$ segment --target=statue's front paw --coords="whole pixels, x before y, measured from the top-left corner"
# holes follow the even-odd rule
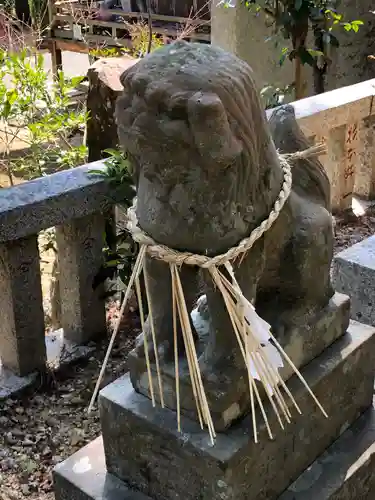
[[[174,357],[173,342],[169,341],[169,339],[162,339],[155,334],[156,341],[156,352],[155,352],[155,348],[152,336],[150,332],[140,334],[136,341],[135,349],[137,356],[141,359],[146,359],[146,353],[147,351],[150,363],[156,363],[156,353],[157,351],[159,363],[165,363],[173,361]]]

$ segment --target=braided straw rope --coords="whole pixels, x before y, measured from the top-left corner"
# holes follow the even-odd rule
[[[180,252],[163,245],[159,244],[139,227],[136,215],[136,200],[128,212],[128,228],[134,240],[141,245],[147,246],[147,252],[152,257],[170,264],[175,264],[180,267],[183,264],[197,266],[206,269],[215,266],[223,266],[226,262],[231,261],[250,250],[256,241],[262,237],[264,233],[268,231],[277,219],[287,200],[290,194],[292,186],[292,180],[291,163],[299,159],[313,157],[325,153],[326,149],[324,145],[320,144],[309,148],[303,151],[290,154],[280,154],[279,157],[284,175],[284,179],[280,192],[268,217],[245,238],[236,246],[231,248],[225,253],[212,257],[186,252]]]

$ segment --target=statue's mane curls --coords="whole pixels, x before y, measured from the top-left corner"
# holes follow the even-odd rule
[[[142,135],[142,130],[147,130],[147,138],[144,142],[150,150],[157,151],[161,144],[171,149],[177,144],[179,148],[185,147],[187,154],[200,157],[199,166],[213,176],[231,172],[232,189],[229,198],[239,206],[238,210],[244,214],[250,214],[255,200],[258,209],[251,222],[255,224],[268,215],[281,186],[283,175],[275,146],[251,68],[243,61],[217,47],[179,41],[154,52],[127,70],[121,78],[125,91],[117,106],[117,119],[119,126],[120,142],[128,146],[131,154],[133,136],[137,141]],[[321,203],[328,206],[329,184],[319,162],[313,159],[307,172],[299,172],[299,165],[295,171],[298,188],[313,186]],[[306,148],[308,144],[295,121],[292,108],[291,140],[296,148],[293,152]],[[138,169],[147,167],[147,161],[135,166],[137,178],[139,173]],[[271,127],[278,132],[277,114]],[[179,165],[173,164],[174,176],[178,175]],[[143,149],[138,143],[137,150]]]

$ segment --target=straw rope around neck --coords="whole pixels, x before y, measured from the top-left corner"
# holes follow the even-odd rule
[[[251,303],[244,297],[235,277],[231,261],[240,255],[244,256],[264,233],[269,230],[278,217],[290,194],[292,186],[291,163],[299,159],[322,155],[326,150],[325,145],[318,145],[297,153],[279,155],[284,177],[280,192],[268,217],[244,239],[240,243],[223,254],[212,257],[185,252],[180,252],[159,244],[139,228],[136,216],[136,202],[128,211],[128,228],[136,242],[140,243],[140,250],[129,281],[121,308],[91,400],[88,410],[90,412],[95,402],[110,354],[119,329],[122,317],[134,285],[137,291],[142,327],[145,321],[139,282],[140,273],[143,273],[149,310],[149,318],[161,406],[164,407],[163,387],[158,354],[157,341],[154,329],[145,256],[148,254],[153,258],[166,262],[170,266],[172,289],[177,420],[178,431],[181,431],[181,421],[177,332],[177,314],[179,318],[195,403],[200,424],[207,426],[212,443],[214,442],[216,435],[200,371],[197,353],[179,273],[181,265],[194,265],[208,270],[214,283],[222,295],[248,374],[253,426],[254,440],[258,441],[257,425],[255,415],[255,398],[259,406],[270,438],[273,437],[264,406],[259,394],[255,379],[261,382],[281,427],[284,428],[282,418],[290,422],[291,414],[281,392],[282,388],[300,414],[300,409],[278,372],[284,361],[288,363],[312,397],[324,415],[328,416],[306,382],[271,332],[271,326],[259,317]],[[145,355],[150,394],[153,406],[156,404],[146,335],[144,335]],[[223,265],[230,276],[229,280],[220,270]]]
[[[270,229],[278,217],[290,194],[292,186],[292,171],[291,163],[299,159],[318,156],[326,151],[325,146],[320,144],[309,148],[303,151],[290,154],[285,154],[279,155],[280,163],[282,167],[284,178],[279,194],[269,215],[260,225],[253,230],[249,236],[223,254],[212,257],[186,252],[180,252],[158,243],[139,227],[136,215],[136,201],[128,211],[128,228],[134,240],[141,245],[146,245],[148,254],[152,257],[170,264],[174,264],[181,266],[182,264],[196,266],[206,269],[212,266],[220,266],[228,262],[249,251],[258,239],[262,237],[264,233]]]

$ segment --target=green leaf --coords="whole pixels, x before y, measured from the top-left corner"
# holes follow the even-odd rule
[[[339,14],[334,11],[330,9],[327,9],[325,12],[326,15],[330,15],[334,20],[341,21],[343,19],[343,15],[341,14]]]
[[[93,175],[97,175],[102,177],[106,177],[107,176],[107,172],[104,170],[93,169],[89,171],[89,174]]]
[[[38,70],[41,69],[43,70],[44,66],[44,59],[43,54],[39,52],[37,58],[37,66]]]
[[[315,58],[317,57],[324,56],[324,53],[322,51],[310,49],[307,49],[308,53]]]
[[[84,77],[82,76],[78,76],[76,77],[72,77],[70,80],[70,82],[71,86],[75,88],[76,87],[83,81]]]
[[[287,58],[289,53],[289,49],[285,47],[284,47],[281,52],[281,55],[279,59],[279,65],[282,66]]]
[[[300,59],[303,65],[307,64],[311,66],[314,66],[315,60],[314,58],[305,47],[300,47],[297,52]]]
[[[116,267],[120,264],[121,260],[119,259],[115,260],[112,260],[108,261],[105,263],[106,267]]]
[[[6,101],[3,106],[3,112],[2,114],[5,120],[7,120],[10,114],[11,109],[11,105],[10,105],[9,101]]]
[[[106,153],[115,158],[123,159],[123,155],[122,155],[121,151],[115,149],[109,148],[107,149],[106,149],[102,152]]]
[[[12,106],[16,101],[18,97],[18,94],[17,89],[12,89],[7,92],[7,99]]]

